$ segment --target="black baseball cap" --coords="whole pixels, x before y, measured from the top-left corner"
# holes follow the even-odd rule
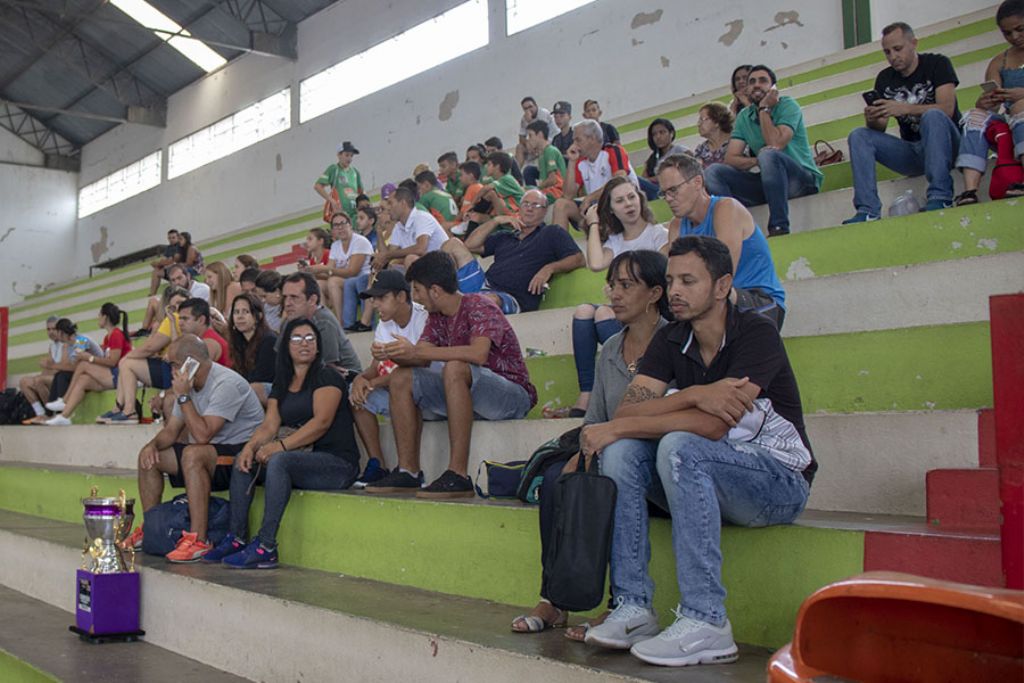
[[[359,294],[359,297],[364,300],[372,297],[382,296],[388,293],[396,293],[400,291],[404,291],[408,294],[410,290],[409,286],[402,272],[392,269],[386,269],[377,273],[376,277],[371,286]]]
[[[355,148],[353,144],[349,141],[344,141],[338,146],[337,151],[338,153],[345,152],[350,152],[354,154],[359,154],[359,150]]]
[[[572,114],[572,107],[570,103],[566,101],[559,101],[555,103],[552,109],[552,114],[562,114],[560,113],[568,114]]]

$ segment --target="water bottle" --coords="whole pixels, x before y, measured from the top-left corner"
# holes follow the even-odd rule
[[[895,199],[890,206],[889,213],[890,217],[904,216],[914,214],[921,211],[921,207],[912,190],[908,189]]]

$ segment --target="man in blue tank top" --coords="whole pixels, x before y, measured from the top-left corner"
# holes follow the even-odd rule
[[[785,293],[777,275],[766,238],[748,210],[736,199],[711,195],[705,188],[702,161],[689,154],[674,154],[663,159],[658,168],[658,178],[662,196],[675,216],[668,224],[670,239],[690,235],[703,235],[717,238],[729,248],[735,274],[731,299],[740,311],[753,310],[771,318],[781,330],[785,314]]]

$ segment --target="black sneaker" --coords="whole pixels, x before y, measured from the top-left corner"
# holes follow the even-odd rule
[[[374,482],[368,483],[364,489],[366,493],[414,493],[420,490],[423,479],[422,471],[418,477],[396,468],[386,476]]]
[[[450,470],[446,470],[442,475],[428,486],[418,492],[416,497],[439,499],[464,498],[471,498],[475,496],[472,482],[470,478],[459,475]]]

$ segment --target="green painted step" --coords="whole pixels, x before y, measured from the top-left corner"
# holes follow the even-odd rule
[[[314,220],[321,215],[319,211],[253,228],[246,228],[214,240],[198,243],[204,252],[222,246],[234,243],[240,240],[286,227]],[[17,311],[31,304],[31,299],[65,290],[78,284],[80,279],[57,285],[26,296],[24,302],[12,308]],[[91,279],[96,282],[103,281],[107,286],[111,286],[109,279],[122,275],[127,271],[138,268],[138,264],[129,264],[124,267],[112,270]],[[209,263],[223,256],[215,253],[212,258],[204,254],[204,259]],[[255,247],[247,246],[246,249]]]
[[[890,267],[895,267],[1024,250],[1024,232],[1020,228],[1020,200],[1008,199],[934,212],[923,213],[871,222],[796,233],[769,241],[778,276],[784,281]],[[581,269],[556,276],[540,307],[545,310],[604,301],[604,273]],[[665,222],[671,219],[671,212],[661,199],[651,204],[658,221]]]
[[[536,508],[510,504],[441,503],[353,494],[294,491],[278,535],[283,563],[441,592],[526,606],[536,603],[540,577]],[[863,571],[863,533],[855,531],[786,526],[755,530],[726,527],[722,533],[723,578],[729,592],[727,604],[737,641],[776,648],[790,639],[800,602],[821,586]],[[3,466],[0,470],[0,508],[73,523],[81,522],[81,499],[94,484],[104,493],[125,489],[130,497],[138,494],[134,475],[109,476],[56,469]],[[658,588],[654,607],[666,618],[678,600],[667,519],[652,520],[652,575]],[[257,529],[263,504],[260,486],[249,523]]]
[[[4,649],[0,649],[0,680],[10,683],[55,683],[59,680],[11,654]]]
[[[882,68],[884,61],[878,51],[868,53],[791,76],[779,79],[779,88],[786,88],[839,74],[875,64]],[[993,19],[983,19],[919,39],[918,49],[922,51],[934,50],[942,46],[989,32],[995,29]],[[696,113],[703,103],[665,112],[660,114],[621,124],[617,127],[622,133],[645,129],[658,116],[674,119]],[[731,101],[731,95],[720,98],[719,101],[726,102]]]
[[[984,322],[785,339],[786,349],[797,377],[805,413],[833,413],[973,409],[992,405],[991,355],[988,324]],[[538,418],[544,405],[564,406],[573,404],[579,391],[572,356],[565,355],[527,359],[531,378],[538,390],[539,402],[528,417]]]

